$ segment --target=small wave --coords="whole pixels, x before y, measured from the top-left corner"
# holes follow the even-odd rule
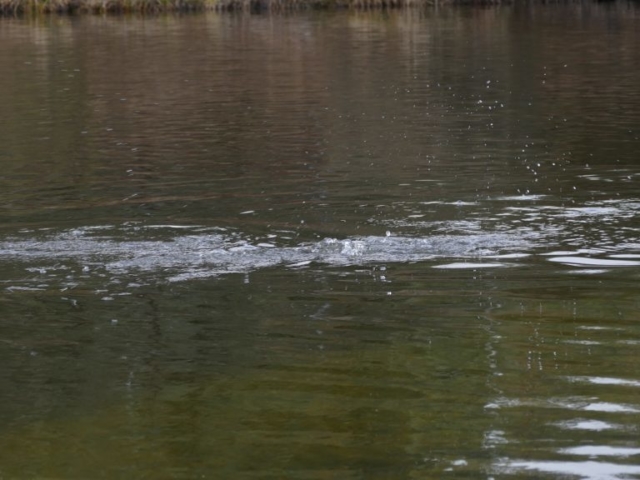
[[[587,480],[602,480],[606,479],[610,480],[627,478],[631,475],[636,475],[640,474],[640,466],[601,462],[595,461],[529,461],[518,460],[498,462],[495,467],[498,472],[511,474],[520,471],[536,471],[542,473],[560,475],[570,475],[576,478]]]
[[[623,426],[620,425],[593,419],[576,419],[555,423],[554,425],[560,428],[570,430],[602,431],[609,430],[622,430]]]
[[[581,267],[584,266],[591,267],[595,266],[600,267],[623,267],[640,266],[640,261],[624,260],[605,258],[598,258],[574,256],[559,256],[557,257],[552,257],[548,258],[549,261],[564,264],[570,266],[577,266]]]
[[[578,382],[595,384],[600,385],[608,385],[627,386],[640,387],[640,381],[636,380],[632,380],[609,377],[600,377],[578,376],[571,377],[567,377],[568,380],[572,382]]]
[[[453,263],[437,265],[432,268],[443,269],[475,269],[496,268],[505,267],[509,265],[502,263],[492,263],[470,262],[455,262]]]
[[[640,448],[620,447],[616,447],[604,445],[585,445],[583,446],[569,447],[560,449],[559,452],[560,453],[593,457],[604,456],[610,456],[625,457],[639,455],[640,453]]]

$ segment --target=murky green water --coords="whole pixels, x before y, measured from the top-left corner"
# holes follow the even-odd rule
[[[640,11],[629,4],[278,15],[209,15],[142,18],[60,17],[0,20],[0,438],[0,478],[246,479],[640,478],[640,158]]]

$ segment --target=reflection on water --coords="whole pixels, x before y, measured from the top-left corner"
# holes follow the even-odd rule
[[[581,462],[512,462],[506,465],[503,473],[509,473],[510,470],[524,469],[528,471],[534,471],[536,476],[542,473],[560,475],[568,475],[589,480],[606,479],[632,478],[631,476],[640,474],[640,467],[629,465],[622,465],[613,463],[589,461]]]
[[[197,15],[177,17],[3,19],[0,87],[0,167],[0,426],[0,476],[10,478],[556,478],[615,479],[640,477],[638,346],[640,342],[637,286],[640,263],[638,169],[640,62],[636,7],[618,4],[385,12],[310,12],[293,15]]]

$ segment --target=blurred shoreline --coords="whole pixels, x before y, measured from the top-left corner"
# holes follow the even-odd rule
[[[432,0],[0,0],[0,16],[49,13],[62,14],[88,13],[93,14],[157,13],[211,11],[227,11],[266,12],[313,10],[379,10],[413,8],[437,8],[441,6],[473,6],[480,7],[506,5],[543,5],[599,3],[638,4],[639,0]]]

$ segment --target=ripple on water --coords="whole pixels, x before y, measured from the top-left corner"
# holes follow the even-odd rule
[[[621,425],[594,419],[575,419],[571,420],[563,421],[553,424],[557,427],[568,430],[583,430],[594,431],[617,430],[622,430],[625,428]]]
[[[586,445],[582,446],[568,447],[557,450],[558,452],[563,454],[587,456],[591,457],[606,456],[627,457],[640,454],[640,448],[621,447],[617,447],[605,445]]]
[[[640,466],[594,461],[530,461],[515,460],[511,461],[505,461],[496,463],[496,471],[502,473],[510,474],[519,471],[536,471],[542,473],[560,475],[571,475],[584,480],[613,480],[626,478],[630,475],[636,475],[640,474]]]
[[[629,414],[640,413],[640,407],[638,406],[611,402],[602,402],[587,398],[553,398],[541,400],[529,399],[508,398],[500,397],[485,405],[485,408],[490,409],[515,408],[522,407],[551,408],[558,408],[576,411],[605,412],[610,413],[627,413]]]
[[[448,264],[436,265],[432,268],[441,269],[479,269],[500,268],[509,266],[508,264],[502,263],[492,263],[470,262],[456,262]]]
[[[574,267],[620,267],[627,267],[640,266],[640,261],[628,260],[623,260],[607,258],[599,258],[575,256],[560,256],[547,258],[550,261]]]
[[[566,379],[572,382],[579,382],[595,384],[600,385],[612,385],[625,386],[640,387],[640,381],[636,380],[623,379],[619,378],[603,377],[575,376],[571,376]]]

